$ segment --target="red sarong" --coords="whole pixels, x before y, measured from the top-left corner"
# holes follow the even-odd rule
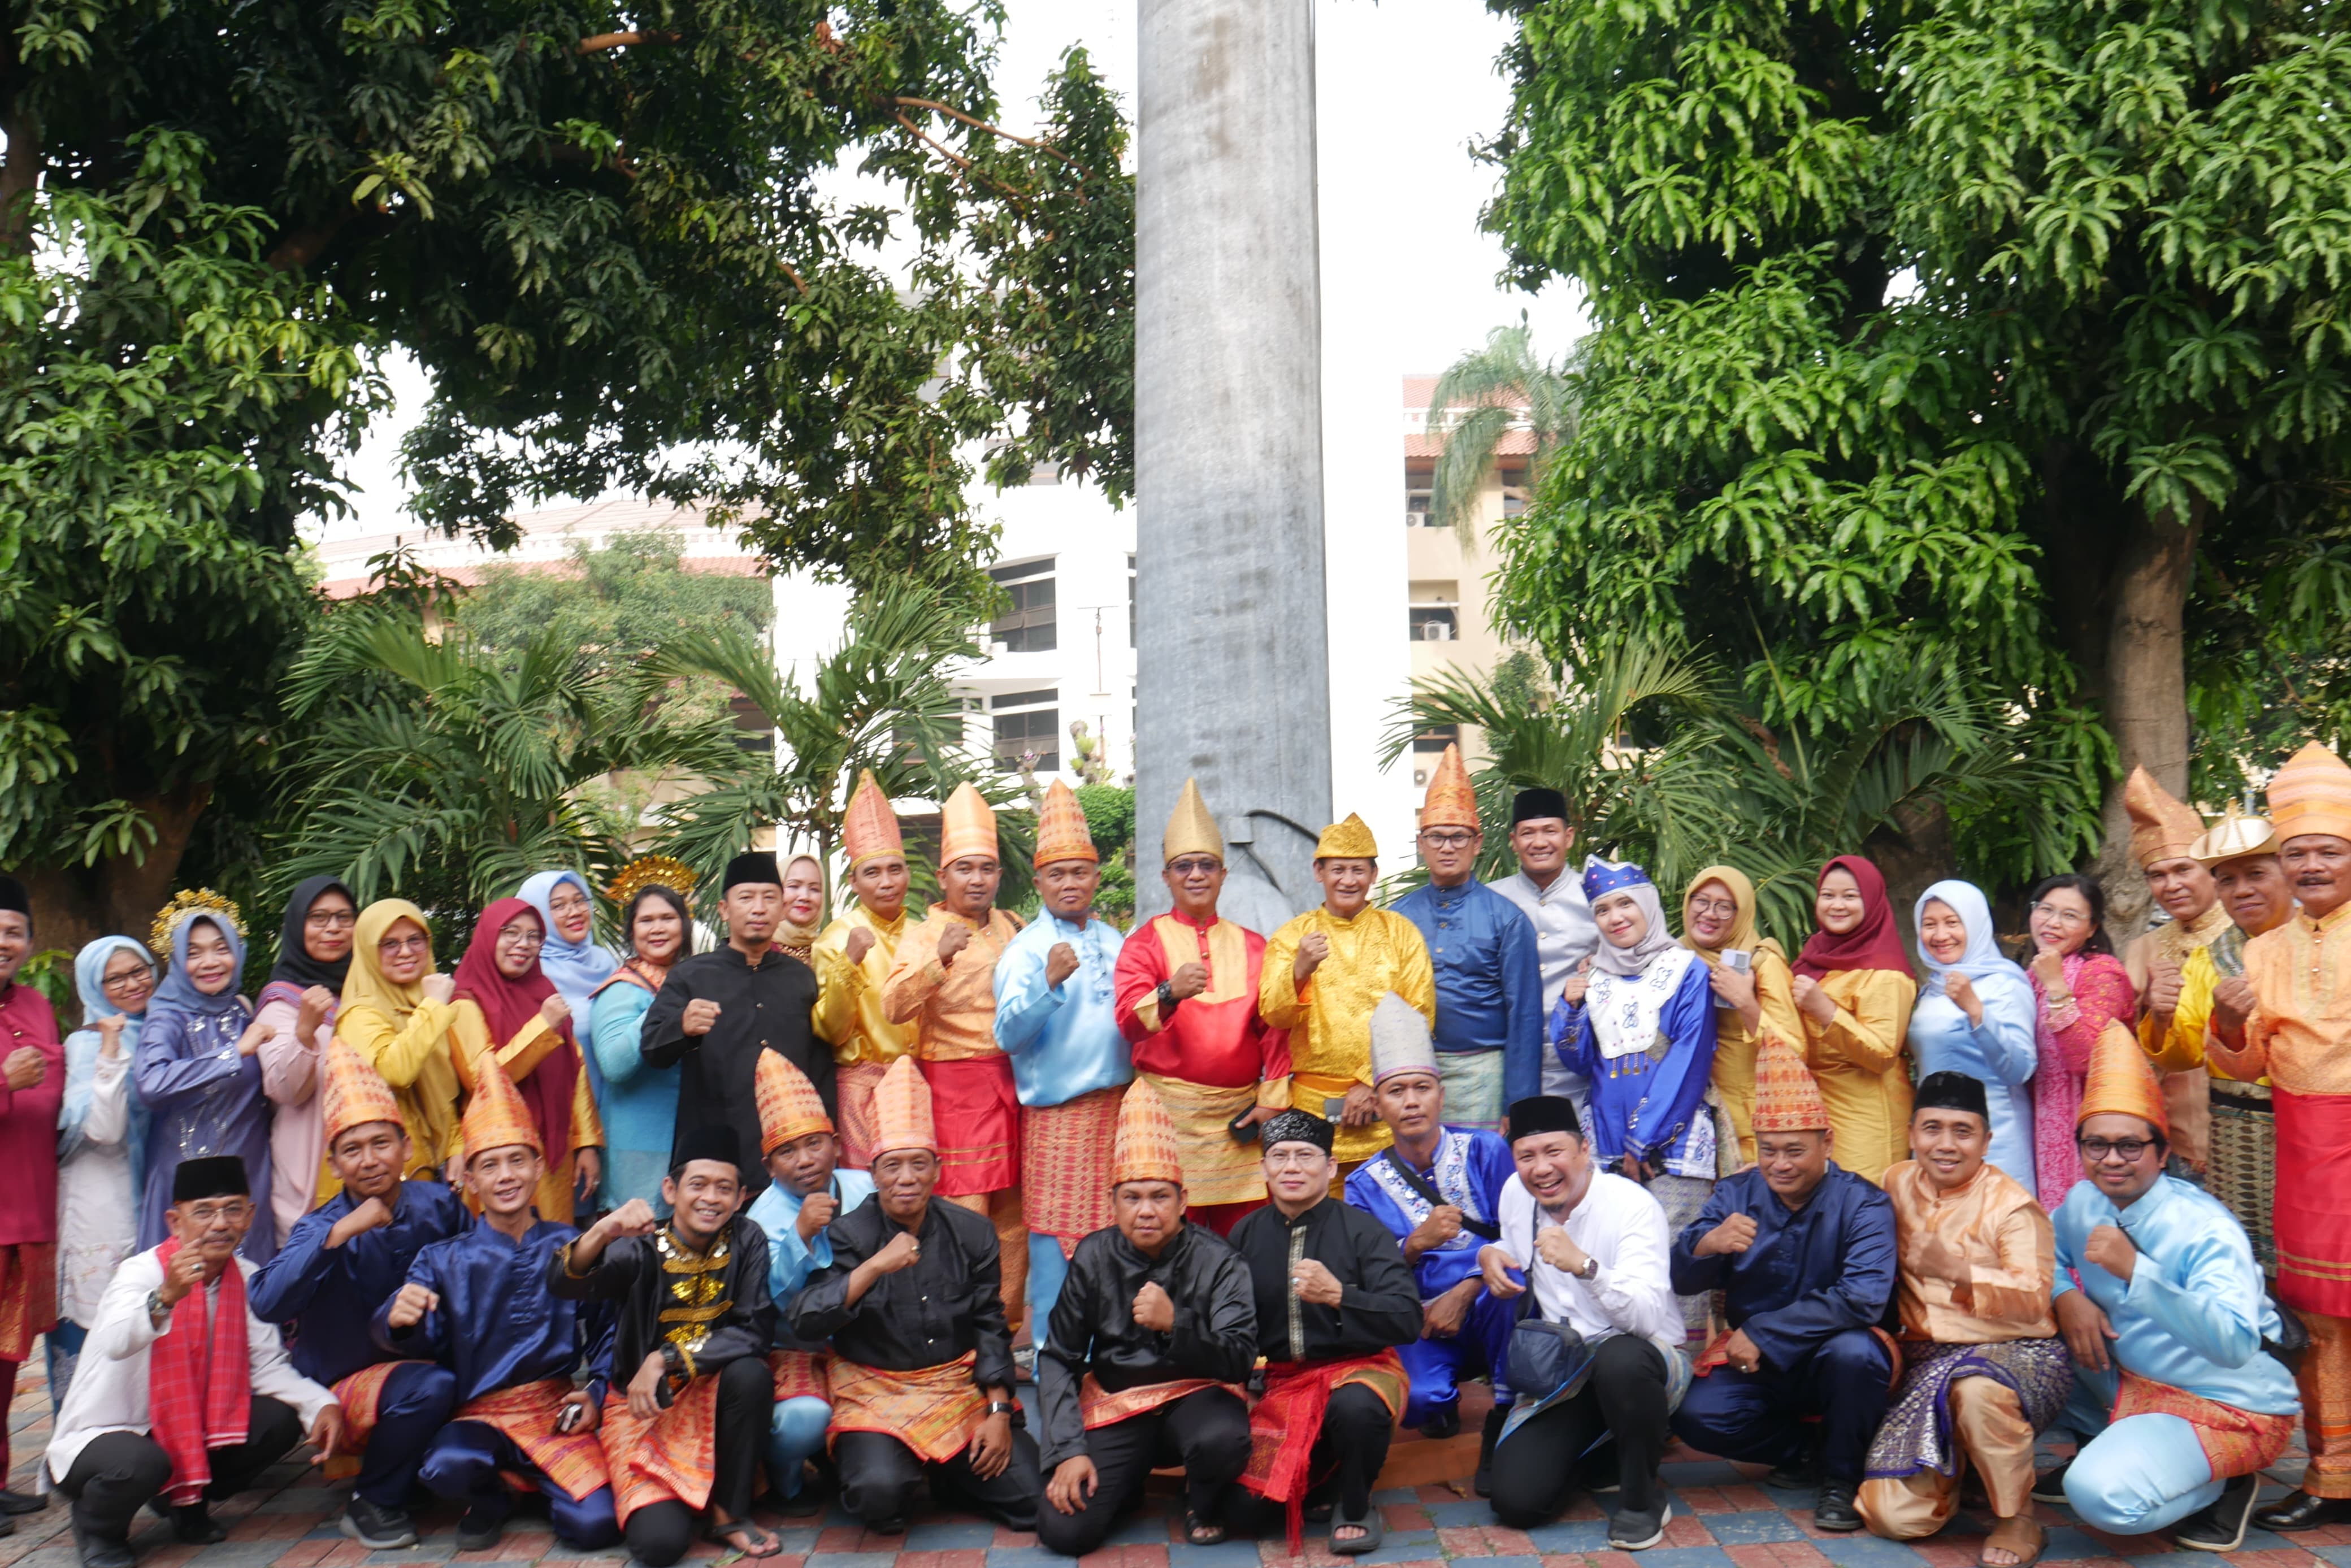
[[[1161,1383],[1139,1385],[1113,1394],[1104,1389],[1090,1371],[1081,1383],[1080,1398],[1082,1426],[1087,1431],[1112,1425],[1148,1412],[1207,1388],[1223,1388],[1246,1403],[1248,1395],[1242,1386],[1203,1378],[1182,1378]]]
[[[1309,1473],[1312,1450],[1321,1434],[1329,1400],[1335,1389],[1353,1384],[1367,1387],[1381,1398],[1394,1418],[1402,1415],[1407,1379],[1398,1354],[1391,1348],[1374,1356],[1317,1363],[1268,1364],[1264,1394],[1250,1416],[1251,1454],[1240,1480],[1252,1493],[1286,1506],[1289,1544],[1293,1556],[1302,1551],[1302,1499],[1314,1479]]]
[[[933,1114],[942,1170],[934,1192],[944,1198],[1013,1190],[1020,1181],[1020,1113],[1011,1061],[1000,1054],[946,1061],[926,1061],[919,1064],[933,1094]]]
[[[2276,1177],[2273,1210],[2279,1300],[2298,1310],[2337,1318],[2351,1318],[2351,1095],[2304,1095],[2272,1087],[2276,1136]]]
[[[790,1398],[803,1396],[830,1400],[828,1369],[830,1354],[774,1349],[768,1356],[773,1380],[773,1399],[779,1404]]]
[[[840,1113],[840,1133],[843,1147],[841,1164],[848,1168],[869,1169],[872,1163],[873,1140],[877,1134],[874,1112],[874,1093],[887,1068],[869,1061],[842,1065],[837,1070],[836,1091]]]
[[[384,1385],[394,1372],[402,1366],[435,1364],[422,1361],[389,1361],[371,1364],[333,1384],[332,1391],[344,1414],[344,1434],[336,1452],[322,1463],[322,1473],[329,1481],[347,1479],[357,1475],[361,1467],[360,1455],[379,1417],[379,1407]]]
[[[479,1422],[493,1427],[510,1439],[553,1485],[577,1502],[608,1483],[606,1458],[599,1434],[590,1432],[559,1433],[556,1426],[572,1386],[569,1377],[555,1377],[494,1390],[463,1406],[451,1419]]]
[[[1126,1088],[1122,1084],[1087,1092],[1060,1105],[1023,1108],[1021,1140],[1021,1186],[1024,1218],[1031,1233],[1050,1236],[1060,1241],[1065,1259],[1072,1255],[1077,1241],[1113,1224],[1109,1176],[1120,1107]]]
[[[55,1243],[31,1242],[0,1246],[0,1362],[21,1362],[29,1358],[34,1340],[57,1326],[57,1262]]]
[[[955,1361],[905,1373],[870,1367],[835,1356],[830,1365],[830,1396],[834,1409],[828,1431],[828,1445],[842,1432],[867,1431],[893,1437],[926,1462],[943,1462],[967,1448],[985,1416],[985,1402],[972,1377],[977,1354],[968,1352]]]
[[[2292,1414],[2257,1414],[2226,1406],[2122,1370],[2120,1374],[2120,1390],[2112,1417],[2116,1421],[2139,1414],[2169,1414],[2187,1421],[2193,1428],[2216,1480],[2251,1475],[2278,1459],[2291,1441],[2297,1416]]]

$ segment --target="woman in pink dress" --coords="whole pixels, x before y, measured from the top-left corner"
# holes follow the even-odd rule
[[[2038,1063],[2033,1076],[2036,1193],[2043,1207],[2053,1212],[2085,1174],[2074,1142],[2077,1114],[2093,1047],[2108,1028],[2131,1029],[2136,1009],[2135,991],[2103,925],[2105,897],[2101,884],[2092,877],[2069,873],[2043,880],[2032,893],[2029,926],[2036,952],[2028,967],[2035,997]]]

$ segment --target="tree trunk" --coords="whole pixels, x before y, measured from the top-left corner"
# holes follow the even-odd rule
[[[1939,800],[1896,810],[1894,827],[1874,831],[1864,842],[1864,852],[1886,878],[1888,900],[1906,944],[1915,945],[1914,919],[1917,899],[1929,884],[1955,874],[1956,861],[1948,810]]]
[[[142,857],[117,854],[91,867],[35,867],[23,873],[33,904],[36,949],[63,948],[72,953],[102,935],[119,934],[144,943],[155,915],[168,900],[196,823],[212,799],[213,785],[193,784],[137,802],[158,835]]]
[[[2139,512],[2122,541],[2112,569],[2104,699],[2106,726],[2116,742],[2118,771],[2104,800],[2105,844],[2096,869],[2108,895],[2107,928],[2118,947],[2144,930],[2149,909],[2148,897],[2129,846],[2129,822],[2122,803],[2123,781],[2134,767],[2145,766],[2158,784],[2183,799],[2188,797],[2189,738],[2185,696],[2184,612],[2205,507],[2199,501],[2187,518]]]

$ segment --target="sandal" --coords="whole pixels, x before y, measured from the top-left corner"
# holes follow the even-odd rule
[[[777,1555],[781,1550],[780,1542],[772,1534],[747,1518],[724,1523],[713,1522],[705,1532],[705,1538],[715,1543],[739,1552],[744,1558],[761,1559]]]
[[[1224,1522],[1206,1518],[1187,1509],[1185,1515],[1185,1537],[1187,1543],[1196,1547],[1207,1547],[1222,1543],[1228,1539],[1228,1527]]]
[[[1384,1519],[1374,1504],[1361,1520],[1350,1520],[1334,1514],[1329,1549],[1336,1555],[1364,1555],[1377,1551],[1384,1542]],[[1362,1529],[1364,1534],[1350,1540],[1338,1539],[1336,1532],[1338,1529],[1351,1526]]]
[[[2039,1522],[2025,1513],[2011,1518],[1997,1520],[1992,1530],[1986,1538],[1978,1560],[1982,1568],[2027,1568],[2037,1561],[2046,1545],[2046,1531]],[[1988,1554],[1993,1550],[2004,1550],[2017,1554],[2015,1564],[1994,1565],[1990,1563]]]

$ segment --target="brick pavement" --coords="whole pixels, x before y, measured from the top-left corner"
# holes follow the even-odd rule
[[[1200,1549],[1183,1543],[1173,1500],[1155,1496],[1080,1568],[1332,1568],[1348,1560],[1374,1568],[1437,1568],[1468,1558],[1483,1568],[1956,1568],[1974,1563],[1988,1521],[1964,1511],[1950,1531],[1915,1546],[1813,1530],[1807,1498],[1761,1486],[1760,1468],[1721,1462],[1676,1448],[1664,1467],[1676,1513],[1665,1545],[1636,1555],[1606,1550],[1604,1515],[1587,1497],[1553,1523],[1523,1531],[1499,1527],[1485,1501],[1443,1484],[1378,1492],[1389,1532],[1383,1550],[1364,1559],[1339,1560],[1311,1533],[1303,1558],[1291,1558],[1280,1533]],[[151,1514],[133,1542],[143,1568],[394,1568],[456,1563],[509,1568],[614,1568],[628,1557],[624,1547],[580,1555],[556,1540],[527,1500],[497,1547],[459,1555],[454,1546],[456,1510],[442,1506],[417,1513],[423,1542],[410,1550],[370,1552],[336,1531],[344,1489],[320,1486],[317,1471],[288,1462],[267,1471],[262,1488],[214,1510],[231,1538],[205,1548],[179,1545]],[[767,1568],[1052,1568],[1066,1562],[1039,1549],[1034,1539],[967,1516],[927,1511],[901,1538],[874,1537],[836,1511],[820,1525],[761,1516],[786,1548]],[[2214,1568],[2210,1555],[2174,1551],[2166,1537],[2111,1537],[2078,1525],[2066,1509],[2035,1505],[2051,1535],[2044,1560],[2075,1568]],[[2288,1539],[2252,1531],[2243,1550],[2224,1559],[2239,1568],[2351,1568],[2351,1528],[2332,1528]],[[11,1419],[12,1490],[28,1492],[49,1427],[49,1408],[38,1356],[26,1364]],[[17,1518],[15,1535],[0,1539],[0,1568],[78,1568],[61,1500],[44,1512]],[[2275,1496],[2300,1473],[2299,1448],[2270,1471]],[[721,1548],[703,1543],[688,1561],[718,1557]]]

